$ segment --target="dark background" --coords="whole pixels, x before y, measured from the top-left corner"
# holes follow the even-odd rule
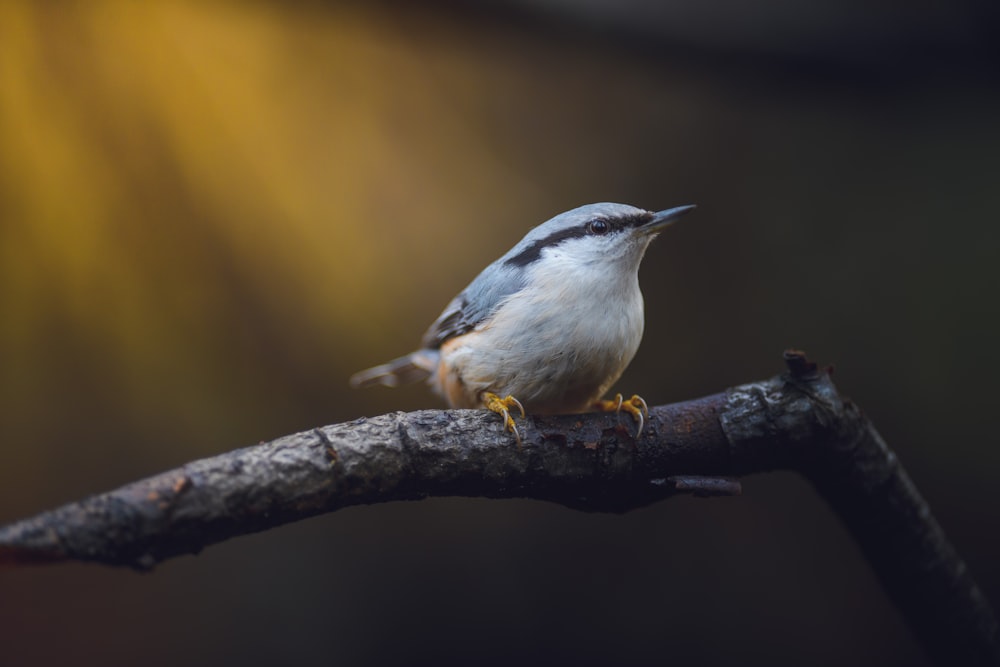
[[[1000,34],[994,2],[813,2],[552,2],[495,3],[5,3],[0,10],[0,522],[10,521],[198,458],[311,427],[384,412],[440,406],[425,389],[349,391],[350,373],[409,351],[451,296],[534,225],[582,202],[620,201],[654,209],[695,202],[700,208],[652,245],[640,273],[647,306],[646,339],[619,387],[657,404],[692,398],[777,373],[784,347],[804,347],[820,363],[834,363],[838,386],[862,406],[898,454],[992,602],[1000,601],[997,410],[1000,103]],[[0,662],[6,665],[457,664],[912,665],[925,660],[844,530],[807,484],[788,473],[747,478],[740,499],[674,500],[621,516],[588,515],[536,502],[450,499],[351,509],[227,543],[168,563],[149,575],[77,565],[0,572]]]

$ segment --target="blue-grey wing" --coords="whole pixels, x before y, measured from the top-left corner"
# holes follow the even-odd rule
[[[450,302],[436,321],[432,324],[423,337],[422,344],[424,348],[437,349],[447,340],[473,330],[492,315],[505,299],[522,289],[524,285],[523,270],[505,265],[498,261],[489,266],[464,290]]]

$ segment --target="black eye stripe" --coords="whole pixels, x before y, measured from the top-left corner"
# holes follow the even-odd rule
[[[649,221],[651,214],[646,213],[612,219],[604,218],[593,219],[577,226],[557,231],[532,243],[515,255],[505,260],[504,264],[511,266],[526,266],[538,260],[544,248],[557,246],[567,240],[602,233],[593,231],[592,226],[599,221],[604,222],[609,227],[602,235],[606,235],[623,229],[637,227]]]
[[[515,266],[526,266],[536,261],[540,258],[542,250],[547,247],[553,247],[569,239],[584,237],[588,235],[587,226],[582,226],[561,230],[553,233],[548,236],[533,242],[519,253],[507,259],[504,264]]]

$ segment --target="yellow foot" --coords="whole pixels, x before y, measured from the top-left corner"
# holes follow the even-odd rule
[[[503,417],[505,428],[513,433],[518,446],[521,447],[521,438],[517,429],[513,418],[510,413],[510,409],[516,406],[520,412],[522,420],[525,416],[525,412],[523,406],[517,399],[510,395],[502,398],[498,395],[491,392],[484,392],[481,397],[484,407],[492,411],[497,413]]]
[[[631,414],[638,424],[636,436],[641,436],[644,426],[644,418],[648,416],[648,407],[646,401],[636,394],[626,401],[623,398],[622,394],[618,393],[613,400],[600,400],[594,403],[594,408],[600,411],[621,413],[621,410]]]

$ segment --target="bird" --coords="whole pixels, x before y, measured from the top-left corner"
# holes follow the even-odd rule
[[[447,306],[427,330],[417,351],[352,375],[350,385],[357,388],[379,385],[392,387],[424,380],[453,408],[485,408],[500,415],[520,447],[521,437],[511,411],[516,408],[523,420],[526,414],[570,414],[598,411],[628,412],[638,424],[637,435],[641,435],[648,406],[637,394],[626,400],[619,394],[609,401],[603,398],[631,362],[640,345],[644,327],[644,304],[638,281],[638,268],[649,244],[663,229],[696,207],[685,205],[655,212],[624,204],[603,202],[584,205],[562,213],[531,229],[512,249],[484,269]]]

